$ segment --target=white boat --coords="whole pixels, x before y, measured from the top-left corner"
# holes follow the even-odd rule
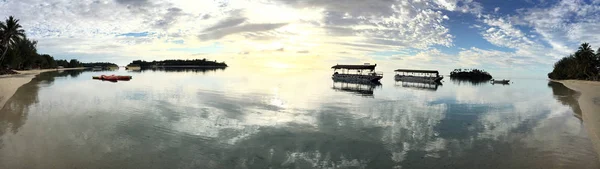
[[[433,83],[440,82],[443,78],[443,76],[440,76],[438,71],[434,70],[422,70],[402,69],[398,69],[394,71],[396,72],[395,79],[397,81],[416,82]]]
[[[383,78],[383,73],[379,72],[375,72],[376,63],[375,65],[366,64],[364,65],[336,65],[331,68],[335,70],[332,76],[332,80],[351,82],[377,82],[381,79]]]

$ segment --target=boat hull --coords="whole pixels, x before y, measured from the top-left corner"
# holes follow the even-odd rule
[[[492,83],[495,84],[509,84],[510,80],[493,80]]]
[[[132,76],[119,76],[111,75],[109,76],[103,75],[99,76],[94,76],[91,78],[101,80],[116,81],[120,80],[123,81],[127,81],[131,80]]]
[[[439,82],[443,79],[442,75],[441,77],[427,77],[413,76],[395,75],[395,80],[398,81],[416,82],[420,82],[431,83]]]
[[[332,79],[337,81],[354,82],[378,82],[381,78],[382,80],[383,76],[377,75],[361,75],[343,74],[334,74],[332,77]]]

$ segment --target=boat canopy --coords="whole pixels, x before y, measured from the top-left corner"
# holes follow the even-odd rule
[[[394,71],[396,72],[400,72],[415,73],[429,73],[438,74],[440,73],[436,70],[421,70],[405,69],[398,69]]]
[[[375,69],[376,65],[376,64],[374,65],[336,65],[331,68],[334,69],[338,69],[361,70],[369,70],[373,71]]]

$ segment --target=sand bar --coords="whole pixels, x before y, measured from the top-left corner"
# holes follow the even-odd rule
[[[23,86],[23,85],[28,83],[36,76],[41,73],[51,71],[66,70],[85,69],[83,68],[65,68],[63,69],[46,69],[34,70],[20,71],[16,71],[20,74],[4,75],[0,75],[0,109],[4,106],[7,101],[8,100],[12,97],[19,87]]]

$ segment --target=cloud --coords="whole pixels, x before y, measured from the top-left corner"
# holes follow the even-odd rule
[[[227,28],[239,25],[246,21],[248,19],[246,18],[231,18],[221,21],[215,25],[212,26],[205,29],[204,31],[210,32],[211,31],[219,30],[220,29]]]
[[[173,7],[168,9],[166,14],[159,20],[154,23],[154,27],[157,28],[162,29],[166,29],[173,25],[177,21],[180,16],[185,15],[180,8],[177,8]]]
[[[262,24],[249,24],[231,27],[228,27],[212,31],[206,32],[198,36],[201,40],[217,40],[229,35],[230,35],[247,32],[258,32],[267,31],[279,28],[286,25],[286,23],[266,23]]]
[[[144,5],[149,4],[149,1],[147,0],[115,0],[117,3],[127,5]]]
[[[580,43],[587,42],[594,44],[600,44],[600,34],[590,33],[599,31],[600,23],[597,19],[600,15],[600,9],[597,3],[593,2],[566,0],[562,0],[547,8],[536,8],[524,9],[520,11],[520,15],[514,17],[515,20],[520,22],[520,25],[532,27],[536,33],[540,35],[542,39],[554,49],[564,55],[573,51]]]
[[[461,9],[473,4],[466,1],[460,1],[463,5],[459,5],[459,1],[406,1],[382,0],[370,1],[352,0],[341,3],[333,1],[323,1],[311,0],[307,1],[291,0],[279,0],[281,3],[298,8],[324,8],[323,19],[319,24],[326,29],[329,36],[356,36],[363,37],[363,41],[367,43],[377,43],[383,45],[399,45],[402,47],[414,47],[423,49],[433,45],[452,46],[452,40],[453,36],[449,34],[449,29],[442,23],[449,18],[439,10],[458,10],[459,6]]]
[[[490,27],[482,33],[484,39],[495,45],[503,47],[513,48],[518,48],[528,46],[532,46],[536,44],[531,40],[528,37],[525,33],[513,26],[511,22],[505,19],[501,18],[493,18],[490,16],[485,16],[485,19],[482,21]]]

